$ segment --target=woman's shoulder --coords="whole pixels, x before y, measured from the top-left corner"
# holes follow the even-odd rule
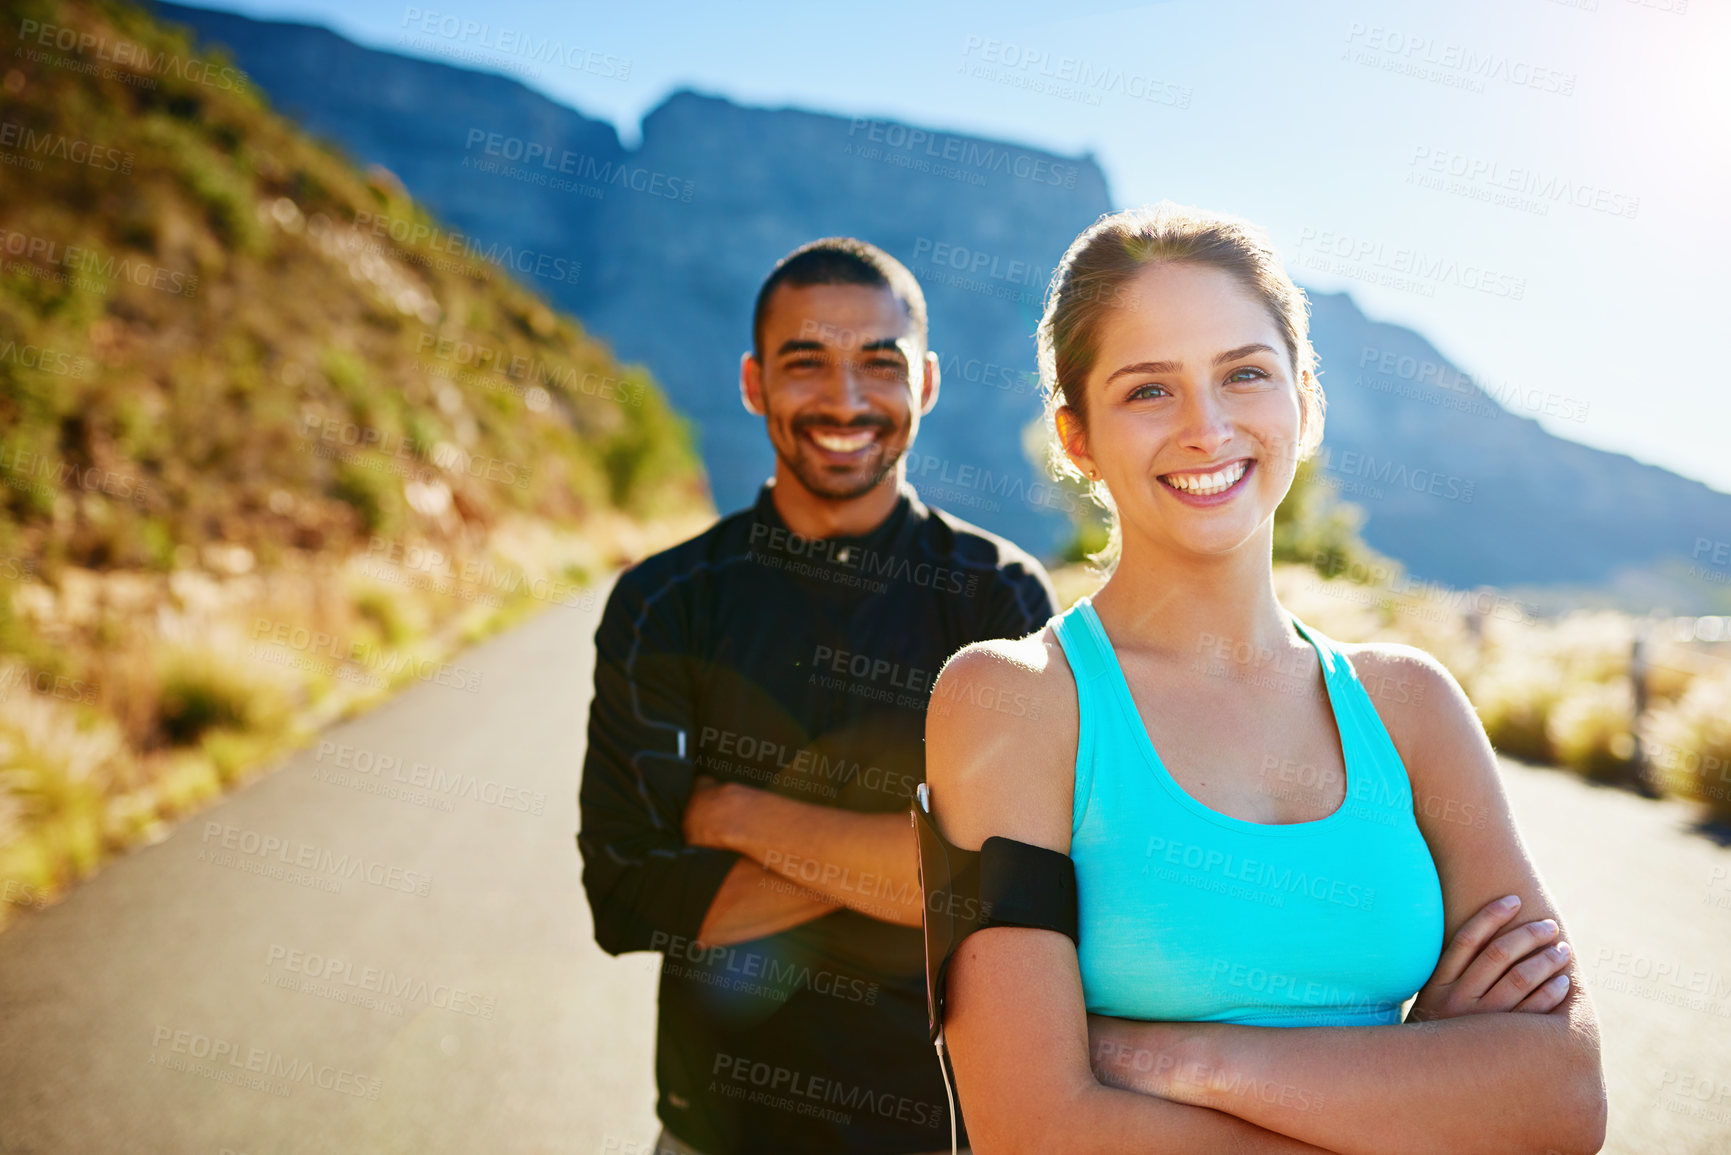
[[[1487,740],[1471,702],[1450,670],[1431,653],[1410,645],[1387,642],[1349,644],[1335,642],[1336,648],[1348,659],[1410,774],[1430,780],[1433,787],[1442,787],[1435,777],[1463,767],[1458,754]]]
[[[1380,712],[1414,722],[1448,712],[1450,706],[1466,701],[1464,693],[1447,667],[1431,653],[1412,645],[1390,642],[1344,643],[1333,641],[1334,648],[1348,660],[1359,681]]]
[[[1067,851],[1078,725],[1075,681],[1052,624],[1021,639],[994,639],[972,643],[948,658],[936,679],[928,707],[926,733],[927,777],[941,828],[956,845],[973,848],[994,834]]]

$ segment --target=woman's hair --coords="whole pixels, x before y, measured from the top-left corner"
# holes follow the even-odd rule
[[[1067,405],[1086,429],[1087,417],[1085,384],[1098,356],[1100,325],[1117,309],[1138,307],[1129,283],[1154,265],[1182,263],[1217,268],[1231,275],[1262,302],[1279,329],[1294,372],[1302,407],[1297,459],[1306,459],[1322,440],[1324,398],[1316,374],[1316,356],[1309,339],[1309,308],[1306,296],[1289,277],[1264,230],[1240,218],[1161,201],[1158,205],[1106,214],[1075,239],[1055,270],[1037,333],[1038,360],[1049,430],[1056,436],[1056,411]],[[1053,473],[1082,482],[1108,514],[1111,535],[1105,548],[1089,560],[1107,571],[1116,565],[1121,547],[1121,529],[1114,504],[1102,482],[1090,482],[1069,459],[1059,438],[1050,452]]]

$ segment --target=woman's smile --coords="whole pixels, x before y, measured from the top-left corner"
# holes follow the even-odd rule
[[[1229,502],[1246,487],[1248,478],[1254,473],[1255,461],[1250,458],[1241,458],[1220,465],[1196,470],[1175,471],[1160,475],[1159,479],[1175,498],[1188,505],[1200,507],[1211,507]]]

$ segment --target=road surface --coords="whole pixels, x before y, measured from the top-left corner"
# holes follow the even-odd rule
[[[178,827],[169,839],[116,860],[54,907],[30,913],[0,938],[0,1153],[219,1155],[641,1152],[652,1137],[654,955],[609,959],[593,945],[573,837],[600,593],[582,608],[557,607],[463,655],[483,675],[477,691],[429,682],[327,732],[322,741]],[[1507,783],[1528,842],[1563,908],[1601,1014],[1612,1099],[1609,1151],[1634,1155],[1706,1155],[1731,1150],[1731,850],[1693,830],[1687,807],[1589,787],[1563,773],[1508,765]]]

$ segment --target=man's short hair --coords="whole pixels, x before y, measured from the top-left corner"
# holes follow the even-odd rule
[[[753,353],[760,364],[764,362],[763,331],[768,302],[776,288],[784,284],[794,287],[833,284],[849,284],[890,289],[912,322],[922,349],[927,348],[927,310],[922,290],[911,272],[893,256],[868,242],[848,237],[827,237],[804,244],[782,258],[762,284],[756,299],[753,320]]]

